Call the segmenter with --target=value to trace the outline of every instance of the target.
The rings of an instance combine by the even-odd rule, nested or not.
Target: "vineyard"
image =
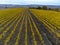
[[[60,45],[60,12],[44,10],[31,9],[21,8],[11,8],[9,9],[10,8],[6,9],[0,10],[0,45]]]

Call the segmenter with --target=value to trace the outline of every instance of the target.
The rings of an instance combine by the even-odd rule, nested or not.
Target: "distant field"
[[[0,10],[0,45],[60,45],[60,12],[53,11],[43,10],[32,9],[20,8],[7,8],[9,9]]]

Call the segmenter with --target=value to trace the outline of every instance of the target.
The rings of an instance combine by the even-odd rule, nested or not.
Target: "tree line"
[[[28,7],[30,8],[37,9],[48,10],[59,11],[60,11],[60,8],[49,8],[46,6],[41,6],[43,7],[39,6],[37,7]]]

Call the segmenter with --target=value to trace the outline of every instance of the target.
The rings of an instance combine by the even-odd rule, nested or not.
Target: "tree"
[[[43,8],[39,6],[38,8],[37,6],[37,9],[41,9]]]
[[[49,10],[52,10],[52,8],[49,8]]]
[[[47,6],[42,6],[42,9],[47,10]]]

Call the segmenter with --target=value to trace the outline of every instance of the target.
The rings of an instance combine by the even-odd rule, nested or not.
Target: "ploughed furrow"
[[[2,31],[6,29],[17,17],[16,15],[14,18],[14,16],[10,19],[6,19],[9,21],[5,23],[3,21],[2,24],[1,23],[0,27],[2,27],[2,29],[0,29],[1,34],[2,32]]]
[[[11,26],[7,26],[7,28],[2,31],[0,35],[0,41],[4,36],[5,38],[5,36],[8,31],[8,35],[9,33],[12,29],[12,27],[14,24],[18,19],[18,17],[14,20],[15,21],[10,23],[13,23],[9,25]]]
[[[9,19],[5,20],[3,22],[2,21],[0,26],[3,26],[11,20],[12,20],[12,18],[16,17],[14,16],[10,17]]]
[[[19,31],[17,37],[16,35],[16,40],[15,45],[18,45],[21,44],[19,45],[23,44],[21,39],[24,38],[21,36],[22,30],[23,32],[23,27],[24,23],[25,15],[24,16],[20,23]],[[21,37],[22,37],[23,38],[21,38]]]
[[[27,36],[28,34],[27,30],[28,32],[27,27],[27,15],[24,16],[26,16],[25,21],[25,45],[28,45],[27,37],[28,38]]]
[[[37,28],[39,33],[40,33],[42,37],[40,37],[44,39],[40,41],[44,42],[45,45],[52,45],[50,41],[48,39],[45,34],[42,30],[46,30],[43,25],[41,25],[40,21],[39,23],[36,17],[35,19],[35,16],[31,14],[32,19],[31,17],[33,24],[33,25],[37,26],[34,28]],[[39,43],[39,37],[38,39],[37,34],[36,35],[37,40]],[[34,32],[38,33],[36,31]],[[42,44],[41,43],[41,45],[42,45]]]
[[[6,17],[4,17],[2,16],[2,17],[0,17],[0,45],[60,45],[60,40],[59,41],[58,34],[57,33],[55,33],[55,31],[51,29],[52,28],[45,25],[49,25],[49,24],[45,24],[44,21],[42,18],[40,19],[40,18],[39,19],[37,15],[34,15],[34,14],[33,15],[31,11],[29,11],[29,9],[24,9],[24,10],[22,10],[20,9],[21,12],[19,12],[19,9],[17,13],[13,13],[13,15],[9,16],[7,14]],[[45,22],[47,23],[46,21]],[[6,17],[8,17],[6,18]],[[2,18],[3,17],[3,18]],[[1,28],[2,28],[2,29]]]
[[[8,27],[9,27],[9,25],[11,25],[11,24],[17,17],[17,16],[12,19],[2,27],[4,28],[0,30],[0,34],[1,33]],[[11,26],[10,26],[10,27],[11,27]]]
[[[32,45],[37,45],[37,40],[36,42],[34,31],[33,32],[33,27],[32,26],[34,25],[32,25],[30,20],[29,17],[28,17],[30,25],[30,28],[32,33],[31,37],[32,35],[33,40],[32,40],[34,44]]]
[[[30,13],[32,18],[33,18],[35,23],[37,26],[39,30],[39,33],[40,31],[46,44],[47,45],[60,45],[60,41],[58,37],[56,36],[54,32],[52,32],[52,28],[48,28],[48,25],[47,27],[43,21],[40,21],[43,19],[40,20],[37,16],[37,15],[34,16],[29,10],[29,14]],[[50,32],[50,30],[51,30],[51,31]]]
[[[31,19],[32,23],[34,26],[35,29],[34,32],[35,30],[39,38],[40,42],[41,45],[45,45],[43,38],[41,34],[41,32],[39,32],[39,30],[34,21],[33,18],[32,18],[30,13],[28,12],[30,15],[29,15]],[[38,41],[38,40],[37,39],[37,41]]]
[[[6,38],[4,43],[6,44],[4,45],[9,45],[7,43],[9,42],[13,35],[14,35],[15,31],[18,31],[16,29],[18,25],[18,23],[21,21],[19,20],[18,20],[13,29],[7,38]],[[20,18],[21,20],[21,17]]]
[[[3,29],[7,27],[7,24],[8,26],[11,21],[9,20],[11,20],[15,17],[13,16],[10,17],[6,19],[5,18],[4,16],[3,20],[0,21],[0,31],[1,33],[1,30],[5,30]]]

